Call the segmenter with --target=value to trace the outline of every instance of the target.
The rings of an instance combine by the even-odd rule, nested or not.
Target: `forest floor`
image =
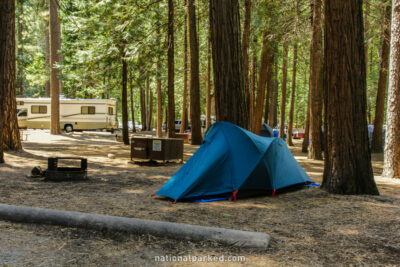
[[[333,266],[347,265],[366,266],[400,266],[400,180],[376,177],[381,196],[347,196],[329,194],[318,188],[308,188],[271,197],[267,196],[240,200],[203,203],[179,202],[175,205],[169,200],[151,197],[182,165],[178,163],[170,163],[165,166],[140,166],[129,163],[129,147],[117,142],[112,134],[99,132],[85,132],[50,136],[48,131],[30,130],[28,140],[23,142],[24,152],[6,153],[6,164],[0,166],[0,203],[122,216],[262,232],[269,233],[272,237],[269,249],[242,249],[224,246],[209,242],[197,243],[143,235],[132,235],[53,226],[15,223],[0,220],[0,265],[19,266],[23,265],[48,266],[60,265],[109,266],[150,266],[163,264],[155,261],[156,256],[223,256],[245,256],[245,262],[235,262],[236,266]],[[53,156],[72,156],[87,157],[89,166],[88,172],[89,180],[82,182],[45,182],[27,177],[32,167],[40,165],[46,170],[47,158]],[[292,153],[311,177],[320,184],[324,162],[308,160],[305,154],[300,152],[301,142],[296,140]],[[373,155],[374,172],[378,176],[382,170],[382,155]],[[198,147],[185,144],[185,161],[189,158]],[[179,266],[187,265],[187,262],[164,263]],[[213,266],[225,266],[229,263],[213,262]],[[115,154],[115,158],[108,158],[109,153]],[[203,262],[190,264],[203,266]]]

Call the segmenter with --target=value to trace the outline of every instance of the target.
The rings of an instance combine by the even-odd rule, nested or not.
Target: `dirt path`
[[[29,131],[28,141],[24,141],[24,152],[6,154],[7,164],[0,166],[0,203],[87,212],[193,224],[265,232],[272,236],[271,247],[265,250],[241,249],[226,247],[211,243],[196,243],[144,236],[100,232],[51,226],[19,224],[0,221],[0,264],[17,265],[104,265],[149,266],[159,264],[153,260],[158,256],[208,256],[246,256],[246,261],[236,265],[269,266],[330,266],[345,265],[396,266],[400,261],[400,181],[376,177],[381,196],[345,196],[331,195],[317,188],[305,189],[280,195],[274,198],[260,197],[231,202],[227,201],[208,203],[182,203],[174,204],[168,200],[149,197],[155,192],[182,166],[176,163],[155,167],[128,164],[129,156],[129,147],[118,144],[110,134],[98,132],[51,136],[45,131]],[[89,158],[89,181],[53,183],[26,178],[33,166],[39,165],[45,168],[47,157],[56,156],[80,156]],[[314,180],[320,182],[323,169],[323,161],[309,161],[300,150],[300,144],[296,142],[296,146],[292,151],[296,158]],[[382,155],[373,155],[375,173],[381,173]],[[189,158],[197,148],[185,144],[185,159]],[[115,154],[115,160],[108,157],[109,153]],[[184,265],[188,263],[180,262],[173,265]],[[225,264],[213,262],[217,266]]]

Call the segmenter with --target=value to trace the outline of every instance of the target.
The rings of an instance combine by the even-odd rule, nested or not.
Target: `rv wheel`
[[[72,132],[73,130],[73,126],[71,125],[65,125],[65,132],[68,133]]]

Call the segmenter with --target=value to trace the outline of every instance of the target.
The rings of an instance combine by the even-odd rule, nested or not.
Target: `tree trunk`
[[[388,93],[387,116],[386,145],[385,148],[385,156],[383,176],[400,178],[400,100],[400,0],[393,0],[392,5],[392,15],[391,38],[390,72],[389,77],[389,89]]]
[[[200,145],[203,140],[201,130],[201,118],[200,95],[199,72],[199,51],[198,38],[196,28],[196,11],[194,3],[194,0],[187,0],[188,19],[189,39],[189,47],[190,69],[190,105],[191,132],[192,136],[191,143],[193,145]]]
[[[311,113],[310,115],[311,107],[311,89],[310,91],[311,84],[311,80],[309,80],[309,84],[307,108],[306,120],[305,131],[302,146],[302,151],[303,153],[307,153],[308,151],[309,142],[310,138],[310,119]],[[310,1],[311,14],[310,19],[311,24],[311,28],[313,28],[313,24],[314,4],[314,0]],[[310,59],[311,57],[312,45],[311,47],[310,45]],[[310,74],[311,72],[311,63],[310,65]]]
[[[208,41],[207,68],[207,75],[206,94],[206,128],[208,128],[211,124],[211,46],[210,33],[208,36]]]
[[[297,42],[295,42],[293,49],[293,65],[292,80],[291,97],[289,113],[289,121],[287,137],[287,144],[290,146],[294,146],[292,139],[293,127],[294,108],[295,102],[295,97],[296,81],[297,61]]]
[[[23,67],[24,45],[23,36],[24,24],[23,20],[24,16],[24,0],[20,1],[16,1],[19,6],[18,28],[18,57],[19,59],[17,63],[17,84],[18,94],[19,96],[23,96],[24,92],[24,83],[23,85],[24,77],[23,72],[24,68]]]
[[[276,58],[275,63],[274,70],[275,68],[274,75],[274,88],[272,102],[271,106],[272,114],[272,119],[270,122],[270,126],[274,128],[275,127],[278,125],[277,115],[278,101],[278,92],[279,88],[278,73],[278,58]]]
[[[132,70],[130,70],[129,87],[130,85],[130,100],[131,110],[132,128],[132,133],[136,133],[135,118],[135,111],[134,102],[133,85],[133,79]]]
[[[180,131],[180,133],[184,133],[188,128],[188,105],[187,101],[188,89],[188,81],[187,83],[188,77],[188,48],[187,33],[188,29],[187,28],[188,24],[187,19],[187,12],[185,13],[184,30],[184,82],[183,86],[184,86],[183,94],[182,115]]]
[[[308,101],[307,108],[306,121],[304,137],[302,145],[302,151],[303,153],[307,153],[308,151],[309,133],[310,125],[310,108],[311,104],[310,97],[310,89],[308,92]]]
[[[149,103],[149,117],[148,128],[151,132],[153,129],[153,91],[150,87]]]
[[[366,70],[365,63],[362,0],[350,0],[346,1],[336,0],[325,0],[325,48],[324,73],[325,103],[324,108],[325,120],[325,165],[323,177],[322,188],[332,193],[345,194],[379,194],[373,176],[368,139],[366,112]]]
[[[270,108],[270,101],[271,95],[270,97],[271,92],[270,87],[270,82],[267,81],[267,87],[265,99],[264,110],[264,123],[267,124],[268,124],[268,121],[270,113],[269,114]],[[267,76],[267,80],[269,79],[269,77],[268,79],[269,73]]]
[[[381,55],[382,55],[380,66],[378,85],[376,101],[375,116],[374,125],[374,129],[372,137],[371,149],[372,153],[383,153],[383,131],[382,131],[384,120],[385,97],[386,93],[388,74],[389,61],[390,47],[390,37],[391,15],[391,7],[390,5],[386,7],[387,11],[385,17],[385,22],[386,26],[383,33],[382,51]]]
[[[271,50],[273,49],[269,49],[271,54],[269,57],[268,68],[266,84],[267,90],[265,101],[264,121],[265,125],[269,123],[269,118],[271,115],[270,111],[273,94],[273,90],[274,84],[272,79],[273,75],[273,67],[275,58]]]
[[[162,86],[160,74],[161,70],[161,55],[158,55],[158,59],[156,65],[156,78],[157,86],[156,84],[157,96],[157,121],[156,132],[156,136],[160,138],[163,136],[162,129],[163,114],[162,105]],[[160,45],[158,42],[158,46]],[[160,37],[157,38],[160,39]]]
[[[167,138],[175,138],[175,110],[174,89],[174,78],[175,74],[174,70],[175,66],[174,61],[174,0],[168,0],[168,106],[167,129]]]
[[[254,38],[254,45],[252,61],[251,76],[250,95],[249,99],[250,99],[249,111],[250,115],[250,120],[251,122],[254,114],[254,110],[256,85],[256,81],[257,63],[257,54],[255,46],[256,46],[257,42],[257,38]]]
[[[47,19],[45,19],[45,65],[46,73],[50,73],[50,37],[49,30],[50,32],[49,25],[49,20]],[[50,96],[50,79],[47,79],[45,83],[45,89],[44,96],[49,98]]]
[[[371,104],[368,100],[367,109],[367,117],[368,125],[372,124],[372,117],[371,119],[372,115],[371,108]]]
[[[117,96],[115,110],[115,118],[117,127],[119,127],[118,113],[119,105],[119,104],[121,100],[120,101],[120,96]]]
[[[249,58],[248,54],[250,37],[251,12],[252,6],[252,0],[245,0],[244,3],[245,7],[244,16],[243,33],[242,40],[242,47],[243,69],[244,77],[245,95],[247,100],[245,101],[250,101],[249,78]]]
[[[152,116],[151,112],[152,108],[151,101],[151,95],[150,82],[151,84],[150,78],[150,74],[151,73],[147,72],[146,83],[146,105],[147,109],[146,110],[146,129],[149,131],[151,131],[151,124]]]
[[[293,129],[294,111],[295,101],[296,81],[297,63],[297,59],[298,47],[296,37],[295,38],[293,48],[294,48],[293,53],[293,60],[292,75],[292,79],[291,98],[289,112],[289,121],[287,137],[287,144],[290,146],[294,146],[292,139]],[[299,7],[299,0],[296,0],[296,13],[294,31],[296,35],[297,32],[298,23]]]
[[[168,107],[166,107],[165,110],[165,118],[166,118],[165,120],[167,123],[168,119]],[[168,128],[166,124],[165,131],[166,135],[168,133],[168,129],[166,128]]]
[[[281,96],[280,110],[279,137],[283,139],[284,139],[285,129],[285,118],[286,98],[287,69],[288,53],[289,45],[288,40],[284,40],[283,54],[283,58],[282,75]]]
[[[369,23],[370,5],[369,1],[364,1],[365,8],[364,17],[364,26],[365,24],[364,35],[365,40],[364,43],[365,53],[366,71],[366,75],[369,76],[367,75],[368,71],[368,56],[369,44],[369,40],[368,40],[370,24]]]
[[[50,76],[51,98],[51,134],[58,135],[60,132],[60,109],[59,100],[60,90],[59,73],[59,69],[55,65],[59,63],[59,52],[61,45],[60,40],[61,42],[60,22],[58,16],[58,6],[56,0],[50,0],[50,62],[51,72]]]
[[[273,63],[274,67],[274,70],[272,74],[271,81],[271,91],[269,103],[268,119],[268,123],[271,128],[275,127],[276,119],[276,114],[277,94],[277,85],[276,81],[277,77],[276,78],[277,72],[277,63],[276,65],[277,60],[277,56],[275,55],[273,62],[271,65],[271,67]],[[267,87],[268,89],[268,84]]]
[[[139,79],[140,79],[139,85],[140,87],[140,95],[141,113],[141,117],[142,131],[146,131],[147,130],[146,123],[147,119],[146,112],[147,111],[146,104],[146,100],[145,95],[146,97],[145,91],[145,87],[143,84],[143,79],[144,73],[142,72]]]
[[[263,40],[261,56],[260,64],[259,77],[257,92],[256,100],[255,109],[253,116],[252,126],[251,128],[252,132],[259,135],[261,130],[262,118],[264,102],[265,92],[266,83],[268,78],[271,66],[270,67],[271,53],[270,45],[268,42],[267,37],[267,33],[263,33]]]
[[[150,123],[149,123],[151,119],[150,116],[150,76],[149,72],[147,72],[146,81],[145,100],[146,98],[146,129],[149,131],[151,131],[150,127]]]
[[[320,78],[322,54],[322,47],[321,10],[322,3],[321,0],[314,0],[312,34],[310,61],[310,127],[309,131],[310,137],[310,142],[308,158],[318,160],[322,160],[321,134],[322,116],[322,97],[320,85]]]
[[[245,92],[243,66],[242,61],[239,7],[238,0],[210,0],[210,9],[211,41],[212,45],[214,82],[217,121],[228,121],[246,129],[249,127],[249,107]]]
[[[3,152],[5,144],[6,148],[8,144],[1,139],[2,136],[7,136],[12,133],[8,133],[8,129],[14,129],[13,124],[17,123],[16,119],[16,104],[15,99],[16,81],[15,83],[16,73],[15,36],[15,0],[4,0],[0,6],[0,33],[1,31],[0,40],[0,113],[8,116],[0,116],[0,163],[4,163],[4,156]],[[17,138],[13,143],[21,148],[19,137],[18,126],[16,129],[17,135],[12,135],[13,138]],[[11,96],[15,101],[10,101]]]
[[[127,63],[124,57],[122,57],[122,93],[121,91],[122,99],[122,133],[123,141],[125,145],[129,145],[129,137],[128,116],[128,112],[127,91]]]

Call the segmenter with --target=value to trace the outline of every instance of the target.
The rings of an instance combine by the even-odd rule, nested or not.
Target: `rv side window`
[[[27,115],[27,109],[23,109],[18,113],[18,117],[26,117]]]
[[[21,105],[20,106],[24,105],[24,101],[17,101],[17,105]]]
[[[31,113],[34,114],[47,114],[47,106],[44,106],[34,105],[32,106],[31,107]]]
[[[114,115],[114,114],[113,110],[115,110],[111,107],[108,107],[108,115]]]
[[[81,109],[81,114],[93,114],[97,113],[95,111],[95,106],[82,106]]]

